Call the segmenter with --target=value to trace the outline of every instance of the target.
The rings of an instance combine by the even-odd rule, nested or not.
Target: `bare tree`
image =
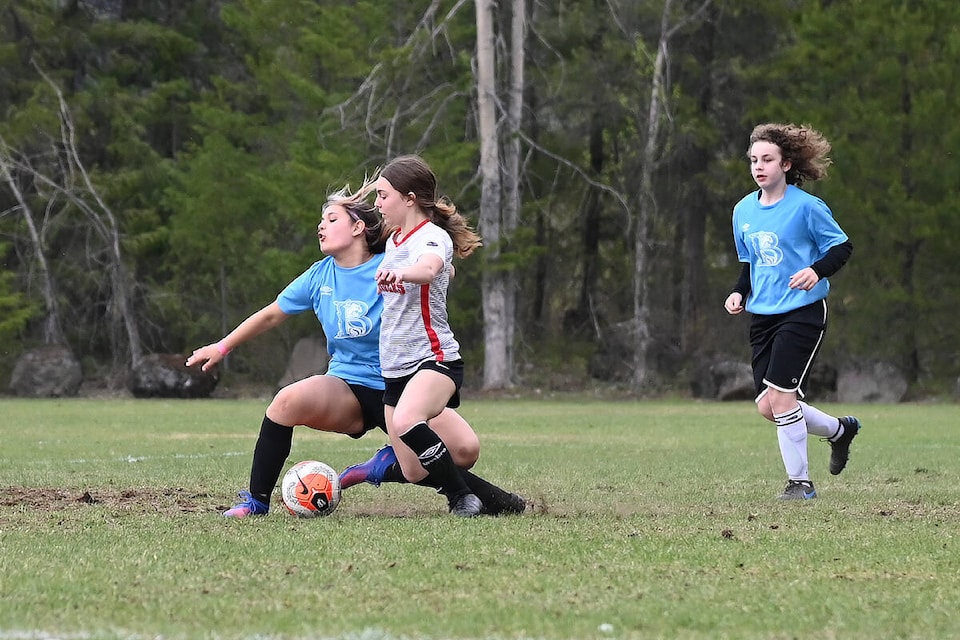
[[[122,232],[116,216],[97,190],[79,155],[73,118],[60,87],[33,61],[34,67],[56,96],[60,129],[57,134],[48,136],[55,161],[51,163],[51,176],[31,163],[28,157],[11,149],[3,142],[0,157],[4,179],[13,192],[28,223],[35,256],[45,274],[43,288],[48,317],[45,333],[55,340],[63,338],[62,330],[54,326],[60,322],[55,293],[54,280],[45,257],[41,230],[36,229],[32,222],[34,217],[27,204],[29,196],[20,191],[14,178],[16,174],[28,176],[39,197],[51,203],[58,198],[80,212],[103,243],[100,249],[106,257],[105,264],[109,286],[108,313],[109,335],[116,365],[125,359],[128,366],[135,366],[142,354],[142,347],[133,307],[133,284],[126,267],[121,246]]]
[[[475,2],[477,26],[476,88],[480,154],[479,179],[481,183],[479,229],[484,240],[483,301],[485,360],[483,387],[502,388],[512,386],[514,329],[516,309],[516,275],[503,268],[503,252],[518,224],[520,205],[521,116],[523,104],[526,26],[526,0],[512,0],[505,6],[489,0]],[[450,83],[438,83],[420,96],[408,91],[412,78],[391,78],[378,63],[368,74],[357,90],[347,99],[333,108],[345,128],[361,120],[369,141],[386,145],[386,156],[392,155],[399,129],[411,130],[413,124],[426,122],[415,149],[427,146],[438,122],[442,120],[446,105],[465,96]],[[438,47],[449,46],[452,58],[456,56],[456,48],[447,41],[447,25],[468,2],[456,1],[444,15],[439,13],[440,3],[434,0],[423,12],[416,26],[404,40],[403,47],[411,63],[427,59]],[[501,7],[509,11],[510,23],[510,51],[502,56],[508,63],[509,84],[504,96],[498,90],[498,36],[495,26]],[[383,109],[385,104],[394,105],[392,109]]]
[[[382,63],[376,63],[354,93],[345,100],[331,107],[326,111],[338,114],[342,128],[362,127],[369,142],[385,145],[384,156],[388,158],[396,153],[398,132],[410,129],[413,124],[428,120],[419,141],[415,146],[417,151],[427,146],[436,127],[442,121],[448,105],[464,97],[464,93],[448,82],[440,83],[421,94],[410,90],[411,78],[390,79]],[[411,62],[429,59],[435,47],[447,48],[455,58],[456,47],[447,40],[447,26],[468,2],[457,0],[443,16],[439,15],[441,1],[432,0],[422,13],[416,25],[401,45]],[[396,105],[391,109],[383,109],[385,104]]]
[[[518,225],[520,206],[520,163],[526,32],[526,8],[524,0],[513,0],[510,7],[510,48],[505,67],[509,76],[506,93],[501,101],[497,88],[497,36],[494,28],[495,6],[493,0],[478,0],[476,4],[477,20],[477,69],[476,78],[481,157],[480,162],[481,181],[480,226],[485,242],[485,268],[483,272],[484,360],[484,388],[507,388],[513,385],[514,360],[513,356],[514,330],[516,319],[517,277],[512,271],[504,268],[502,257]]]
[[[19,161],[15,161],[16,152],[0,136],[0,173],[17,203],[15,209],[19,210],[29,235],[32,252],[38,271],[39,287],[45,311],[42,333],[43,344],[66,344],[55,284],[47,259],[42,230],[37,224],[37,218],[26,198],[15,173]]]
[[[506,115],[503,131],[504,137],[504,169],[503,178],[504,200],[504,231],[507,238],[512,238],[519,225],[521,198],[520,186],[521,170],[520,166],[522,117],[524,102],[526,57],[525,50],[528,29],[525,0],[513,0],[511,13],[510,70]],[[491,380],[491,385],[499,382],[501,387],[511,382],[515,364],[514,351],[517,310],[518,280],[516,272],[512,269],[505,272],[507,296],[507,308],[504,341],[507,347],[505,372],[511,377],[500,380]]]
[[[477,47],[476,56],[476,79],[480,145],[480,162],[481,188],[479,228],[484,238],[485,267],[483,271],[483,303],[485,360],[484,365],[484,389],[507,386],[511,374],[507,357],[509,348],[505,328],[507,321],[507,284],[503,273],[498,270],[503,232],[501,221],[502,205],[502,190],[499,160],[500,144],[497,122],[496,59],[495,53],[494,4],[492,0],[476,0]]]
[[[713,0],[704,0],[694,11],[671,24],[674,0],[665,0],[661,16],[660,33],[653,65],[645,140],[640,163],[637,216],[634,241],[635,249],[635,264],[633,301],[634,315],[634,366],[633,387],[639,392],[648,386],[650,377],[649,354],[651,346],[650,297],[647,276],[651,247],[651,231],[658,212],[653,180],[654,172],[664,145],[661,132],[661,125],[669,113],[669,90],[667,72],[670,56],[670,40],[679,30],[698,18]]]
[[[506,101],[508,106],[502,126],[498,114],[496,35],[494,24],[494,3],[490,0],[478,0],[476,4],[477,20],[477,96],[481,158],[480,163],[481,180],[480,227],[485,239],[485,268],[483,272],[484,357],[484,388],[504,388],[512,385],[513,365],[513,328],[515,320],[515,278],[500,265],[504,245],[516,228],[519,214],[519,169],[520,141],[518,136],[522,103],[523,77],[523,41],[525,29],[525,8],[522,0],[516,0],[512,7],[510,87]],[[499,163],[502,155],[505,163]]]

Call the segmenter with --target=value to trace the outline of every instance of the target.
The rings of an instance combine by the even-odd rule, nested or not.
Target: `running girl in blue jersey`
[[[818,180],[826,175],[831,145],[818,131],[801,125],[768,123],[756,126],[750,136],[749,158],[752,175],[759,189],[745,196],[733,209],[733,233],[739,261],[743,263],[740,278],[723,305],[729,314],[739,314],[745,309],[752,314],[750,333],[757,408],[762,416],[776,424],[779,446],[788,479],[780,500],[813,499],[817,493],[808,474],[807,433],[825,438],[831,444],[830,474],[839,474],[847,464],[851,442],[861,428],[855,416],[833,417],[802,401],[803,387],[822,342],[827,324],[828,277],[836,273],[848,260],[853,246],[824,201],[799,189],[805,180]]]
[[[201,364],[204,371],[219,362],[230,350],[276,326],[293,315],[312,310],[322,325],[330,358],[327,372],[292,383],[279,391],[266,410],[254,452],[248,491],[240,492],[241,502],[224,513],[228,518],[267,514],[272,494],[291,449],[294,426],[303,425],[317,430],[342,433],[358,439],[371,429],[385,429],[383,394],[384,387],[379,358],[379,341],[383,303],[374,278],[382,262],[388,232],[375,207],[361,197],[343,190],[329,197],[317,230],[320,250],[326,255],[293,281],[278,295],[277,299],[245,320],[219,342],[196,349],[185,363],[189,366]],[[482,495],[487,514],[520,513],[525,507],[523,498],[506,492],[467,471],[479,458],[479,440],[468,423],[451,408],[438,414],[430,423],[444,441],[463,477]],[[404,481],[402,474],[384,478],[396,460],[388,446],[367,463],[353,467],[355,473],[341,481],[344,489],[362,480],[378,486],[381,481]],[[425,479],[416,478],[429,486],[435,486]]]

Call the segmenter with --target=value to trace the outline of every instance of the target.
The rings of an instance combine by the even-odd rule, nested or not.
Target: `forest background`
[[[606,384],[633,394],[686,393],[708,361],[748,359],[745,317],[728,317],[721,305],[739,272],[730,225],[731,207],[754,186],[746,160],[747,135],[758,121],[792,121],[821,129],[833,144],[830,176],[806,188],[825,199],[856,247],[852,259],[832,281],[831,326],[820,366],[875,360],[902,370],[914,399],[951,393],[957,380],[960,306],[959,119],[960,5],[952,0],[500,0],[329,1],[325,0],[0,0],[0,372],[6,379],[23,351],[44,344],[68,345],[82,363],[85,377],[118,388],[133,364],[147,353],[184,353],[218,339],[319,258],[315,233],[325,195],[346,183],[355,186],[396,154],[419,153],[435,168],[441,187],[486,238],[482,252],[457,264],[450,313],[476,388],[583,388]],[[230,355],[227,372],[235,380],[272,384],[279,378],[298,339],[318,333],[315,317],[305,313]]]

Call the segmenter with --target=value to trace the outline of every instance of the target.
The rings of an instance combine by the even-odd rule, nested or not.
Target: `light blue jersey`
[[[332,257],[327,257],[315,263],[286,287],[278,296],[277,302],[283,312],[293,315],[313,308],[321,324],[327,341],[327,350],[331,357],[326,374],[341,378],[347,382],[377,389],[385,389],[380,367],[379,348],[382,302],[374,276],[383,259],[383,254],[377,254],[362,265],[352,268],[338,267]]]
[[[816,262],[832,247],[847,241],[848,237],[834,219],[831,210],[822,200],[793,185],[788,185],[783,199],[770,206],[760,205],[759,191],[750,192],[733,209],[733,230],[739,261],[750,263],[751,289],[745,304],[746,310],[754,314],[767,315],[781,314],[826,298],[830,286],[826,277],[810,290],[790,289],[788,284],[792,275]]]

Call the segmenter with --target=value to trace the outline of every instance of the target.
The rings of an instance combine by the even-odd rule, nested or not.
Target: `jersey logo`
[[[368,335],[373,327],[373,322],[367,315],[369,307],[365,302],[356,300],[334,301],[337,317],[338,332],[335,338],[342,339],[358,338]]]
[[[757,266],[772,267],[779,265],[783,260],[783,252],[779,247],[779,237],[773,232],[760,231],[748,235],[747,238],[750,242],[758,258]]]
[[[406,290],[402,282],[398,282],[390,285],[384,284],[378,284],[378,293],[382,294],[385,293],[392,293],[405,294]]]
[[[332,295],[333,291],[333,288],[327,285],[322,285],[319,289],[319,293],[321,296],[326,295]]]

